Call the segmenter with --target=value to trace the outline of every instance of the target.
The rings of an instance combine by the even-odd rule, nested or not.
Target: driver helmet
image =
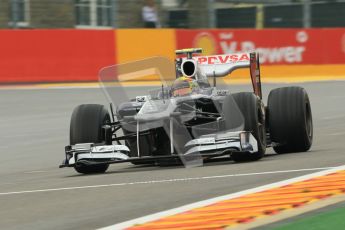
[[[174,82],[171,89],[172,95],[174,97],[191,95],[192,94],[198,92],[199,88],[198,82],[193,79],[194,78],[186,77],[178,77]]]

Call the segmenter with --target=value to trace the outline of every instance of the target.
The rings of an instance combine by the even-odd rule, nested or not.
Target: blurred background
[[[296,77],[306,80],[328,79],[345,79],[345,0],[315,1],[311,0],[148,0],[0,0],[0,64],[0,84],[43,82],[98,82],[98,72],[102,67],[157,56],[163,56],[174,60],[176,48],[202,47],[205,55],[255,51],[260,53],[263,79],[268,78],[279,80]],[[239,77],[247,77],[247,73],[239,73]]]
[[[345,26],[345,1],[341,0],[248,0],[242,1],[238,0],[158,0],[152,1],[157,10],[160,27],[169,28],[289,28],[339,27]],[[0,5],[0,28],[82,28],[139,28],[145,26],[142,16],[142,7],[150,1],[132,0],[1,0]]]

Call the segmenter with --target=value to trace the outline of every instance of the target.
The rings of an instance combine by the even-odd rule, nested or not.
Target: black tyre
[[[273,142],[279,145],[272,147],[278,153],[303,152],[308,151],[312,145],[313,135],[313,127],[311,107],[307,92],[302,87],[286,87],[282,88],[278,88],[271,91],[268,98],[268,109],[270,137]]]
[[[72,114],[70,125],[70,144],[72,145],[80,143],[105,143],[105,135],[101,127],[108,122],[110,122],[110,116],[107,110],[103,105],[93,104],[84,104],[76,107]],[[98,173],[104,173],[108,169],[109,165],[107,164],[100,165],[77,165],[74,167],[77,172],[85,174]]]
[[[256,139],[258,144],[258,151],[254,153],[250,153],[236,152],[231,155],[232,159],[236,162],[255,161],[261,159],[265,153],[266,149],[266,138],[265,121],[265,117],[264,112],[262,108],[261,100],[254,94],[249,92],[244,92],[238,93],[232,95],[233,100],[237,103],[237,105],[243,116],[244,120],[244,131],[250,131]],[[227,99],[223,102],[226,103]]]

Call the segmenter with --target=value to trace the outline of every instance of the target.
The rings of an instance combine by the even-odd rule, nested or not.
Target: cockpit
[[[200,88],[197,80],[194,79],[190,77],[178,77],[174,82],[171,88],[171,93],[173,97],[188,96],[200,92]]]

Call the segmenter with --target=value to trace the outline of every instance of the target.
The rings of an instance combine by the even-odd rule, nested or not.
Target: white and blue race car
[[[195,53],[202,53],[200,48],[175,51],[178,56],[173,64],[163,63],[162,59],[153,58],[148,61],[139,61],[125,68],[117,66],[112,66],[101,69],[100,78],[107,95],[111,99],[110,114],[105,106],[96,104],[83,104],[76,107],[73,112],[70,125],[70,144],[65,147],[65,158],[60,167],[74,167],[77,172],[86,174],[91,173],[104,173],[108,168],[109,164],[128,162],[135,164],[157,164],[182,163],[186,166],[192,166],[201,165],[204,160],[216,157],[229,156],[236,162],[260,160],[264,155],[267,147],[272,147],[277,153],[300,152],[309,150],[312,144],[313,134],[312,112],[307,92],[302,87],[285,87],[272,90],[268,97],[268,103],[266,107],[262,100],[259,57],[257,53],[228,54],[208,56],[199,56]],[[119,83],[122,76],[132,77],[153,68],[158,75],[162,75],[164,65],[174,70],[175,80],[168,85],[164,83],[160,88],[142,96],[137,96],[132,100],[125,100],[123,96],[127,88]],[[232,94],[226,89],[216,89],[216,79],[227,76],[239,68],[248,68],[254,92],[243,92]],[[112,109],[115,104],[117,109]]]

